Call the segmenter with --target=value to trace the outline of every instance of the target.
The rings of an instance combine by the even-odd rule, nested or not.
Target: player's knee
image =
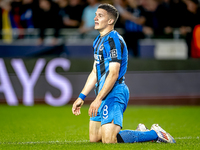
[[[118,134],[121,129],[121,127],[117,125],[116,125],[112,122],[113,123],[106,124],[102,126],[102,142],[105,143],[117,143],[117,132]]]
[[[99,142],[101,140],[96,136],[90,136],[90,142],[95,143],[95,142]]]
[[[90,132],[90,142],[94,142],[92,143],[96,142],[100,142],[101,140],[101,136],[98,134],[91,134]]]
[[[116,135],[109,135],[107,134],[102,137],[102,142],[105,143],[117,143],[117,139]]]

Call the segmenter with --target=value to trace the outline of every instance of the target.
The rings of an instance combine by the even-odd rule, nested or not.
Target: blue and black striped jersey
[[[109,72],[109,63],[112,62],[118,62],[120,63],[120,67],[119,76],[117,82],[123,82],[125,78],[124,76],[127,70],[128,60],[128,52],[127,47],[124,40],[118,32],[114,30],[112,30],[112,31],[103,36],[97,36],[93,43],[94,53],[94,58],[96,63],[97,81],[96,88],[96,93],[97,95],[102,88],[104,84],[106,78]]]

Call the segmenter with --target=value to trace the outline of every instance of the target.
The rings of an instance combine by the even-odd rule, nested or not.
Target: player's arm
[[[118,78],[119,74],[120,67],[120,63],[116,62],[111,62],[109,65],[109,73],[106,79],[103,87],[99,93],[96,98],[92,103],[90,106],[89,111],[89,116],[96,116],[97,114],[98,108],[100,107],[101,103],[104,98],[112,89],[114,85]]]
[[[88,78],[84,87],[82,91],[80,92],[83,93],[84,95],[88,95],[89,93],[94,87],[97,81],[96,72],[96,66],[95,68],[96,64],[94,61],[93,68],[93,69],[88,77]]]
[[[95,65],[96,65],[94,61],[93,68],[93,69],[88,77],[84,87],[82,91],[80,92],[84,95],[87,96],[89,93],[94,87],[97,81],[96,73],[96,69]],[[84,100],[79,97],[74,103],[72,109],[72,113],[76,115],[80,115],[81,111],[80,113],[80,109],[84,102]]]
[[[97,96],[96,99],[101,100],[103,100],[106,95],[110,92],[118,78],[119,75],[120,63],[116,62],[111,62],[109,65],[109,73],[106,79],[103,87]]]

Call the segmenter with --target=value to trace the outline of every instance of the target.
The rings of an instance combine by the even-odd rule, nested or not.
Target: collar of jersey
[[[99,37],[102,38],[106,36],[112,32],[113,30],[114,32],[114,29],[110,31],[109,32],[102,36]]]

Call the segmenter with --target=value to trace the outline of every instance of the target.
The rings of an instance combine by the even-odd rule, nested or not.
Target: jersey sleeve
[[[124,46],[122,42],[119,38],[109,38],[107,42],[106,42],[104,46],[106,50],[107,58],[110,62],[117,62],[121,63],[123,50]]]

